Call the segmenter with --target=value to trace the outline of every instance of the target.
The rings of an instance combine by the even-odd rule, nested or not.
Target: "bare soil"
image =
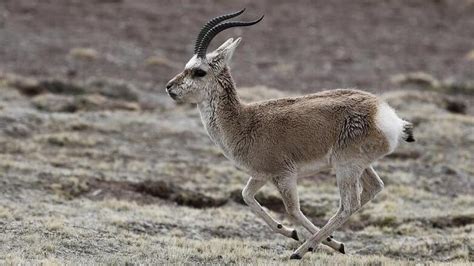
[[[245,19],[252,19],[264,13],[266,17],[263,22],[253,28],[229,30],[213,42],[214,47],[229,37],[243,36],[244,41],[235,57],[234,74],[237,83],[243,86],[263,85],[284,90],[309,92],[327,88],[357,87],[376,92],[387,91],[394,87],[389,81],[391,76],[401,73],[424,71],[441,79],[452,78],[459,80],[471,79],[474,75],[474,60],[466,60],[466,56],[474,47],[474,3],[470,0],[348,1],[344,0],[324,1],[303,0],[298,2],[280,0],[244,1],[140,0],[93,0],[89,1],[73,0],[1,0],[0,5],[0,69],[29,76],[82,77],[96,76],[118,78],[132,81],[151,82],[150,89],[156,93],[163,93],[164,84],[175,74],[179,72],[192,55],[193,42],[201,26],[211,17],[246,7]],[[89,48],[98,52],[92,56],[82,56],[83,60],[74,60],[75,53],[70,52],[78,48]]]

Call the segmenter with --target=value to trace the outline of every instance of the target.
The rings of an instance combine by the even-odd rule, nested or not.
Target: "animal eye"
[[[203,77],[207,74],[206,71],[205,71],[201,69],[197,69],[193,71],[193,76],[196,77]]]

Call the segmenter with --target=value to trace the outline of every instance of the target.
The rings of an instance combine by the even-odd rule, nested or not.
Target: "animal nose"
[[[168,92],[171,88],[173,85],[173,83],[172,82],[168,82],[166,85],[166,91]]]
[[[171,90],[174,84],[175,83],[171,81],[166,84],[166,91],[170,97],[174,100],[176,100],[176,99],[178,95],[174,92]]]

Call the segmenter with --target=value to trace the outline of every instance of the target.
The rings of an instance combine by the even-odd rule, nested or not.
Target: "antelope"
[[[304,243],[291,255],[290,259],[301,259],[306,252],[313,251],[321,242],[335,250],[345,254],[344,244],[330,235],[350,218],[349,217],[374,198],[384,187],[384,183],[372,167],[375,161],[394,151],[401,139],[407,142],[414,141],[412,124],[399,118],[393,109],[379,97],[364,91],[353,89],[342,89],[328,90],[303,96],[275,99],[247,104],[240,101],[230,71],[229,65],[235,50],[241,41],[240,37],[236,39],[230,38],[214,51],[207,53],[207,49],[212,39],[219,33],[229,28],[251,26],[261,21],[263,16],[253,21],[224,21],[241,15],[244,10],[213,18],[204,25],[198,35],[194,48],[194,55],[185,66],[184,70],[167,83],[166,91],[174,101],[197,104],[202,122],[210,138],[234,164],[238,168],[250,176],[248,181],[242,192],[243,200],[257,216],[261,217],[270,228],[275,232]],[[340,196],[339,208],[332,218],[320,229],[315,225],[301,212],[297,190],[297,179],[328,169],[334,169]],[[281,195],[286,210],[291,219],[311,233],[311,237],[304,242],[302,234],[274,219],[256,200],[254,196],[268,182],[273,183]]]

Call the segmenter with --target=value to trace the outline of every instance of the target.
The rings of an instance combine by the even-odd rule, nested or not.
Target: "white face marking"
[[[217,49],[206,55],[206,59],[209,60],[219,55],[219,53],[223,52],[227,47],[228,46],[233,43],[234,40],[235,39],[231,38],[226,41],[220,46]],[[204,64],[203,59],[197,57],[197,55],[194,55],[188,62],[185,66],[185,69],[189,69],[196,68],[200,66],[206,65],[208,64]],[[239,37],[239,41],[240,43],[240,39]]]
[[[207,72],[210,71],[210,68],[207,62],[208,62],[209,58],[209,55],[208,55],[206,60],[197,57],[197,55],[194,55],[188,62],[185,66],[185,70],[194,69],[201,69]]]
[[[206,62],[201,58],[197,57],[197,55],[195,55],[185,64],[187,65],[183,68],[186,69],[188,69],[199,68],[203,70],[207,71],[209,67],[208,66]]]
[[[197,55],[194,55],[188,62],[185,66],[185,69],[190,69],[197,68],[202,65],[203,65],[203,61],[202,59],[197,57]]]

